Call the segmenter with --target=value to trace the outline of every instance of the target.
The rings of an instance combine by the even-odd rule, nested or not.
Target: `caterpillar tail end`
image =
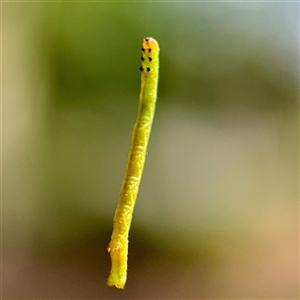
[[[126,277],[125,279],[120,277],[118,273],[112,270],[107,280],[107,285],[111,287],[114,286],[119,289],[124,289],[126,281]]]
[[[110,274],[107,280],[107,285],[110,286],[114,286],[119,289],[124,289],[126,283],[127,277],[127,251],[125,250],[121,251],[120,247],[116,246],[118,247],[108,247],[108,249],[107,249],[110,254],[111,258],[111,264],[112,262]]]

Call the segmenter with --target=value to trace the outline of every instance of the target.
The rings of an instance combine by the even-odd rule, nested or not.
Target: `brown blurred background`
[[[42,2],[22,3],[2,2],[2,174],[2,299],[198,299],[205,298],[299,299],[299,213],[298,206],[299,184],[299,133],[298,87],[299,81],[299,3],[206,3],[62,2],[58,3]],[[140,51],[142,38],[152,36],[159,41],[161,49],[161,67],[158,104],[143,178],[131,228],[128,281],[124,291],[106,287],[106,281],[110,268],[110,259],[106,249],[111,236],[113,215],[117,204],[133,127],[137,112],[140,83]]]

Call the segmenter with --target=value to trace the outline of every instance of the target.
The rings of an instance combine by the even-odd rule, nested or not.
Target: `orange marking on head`
[[[158,50],[158,44],[156,40],[150,37],[146,37],[148,38],[143,39],[143,48],[145,49]]]

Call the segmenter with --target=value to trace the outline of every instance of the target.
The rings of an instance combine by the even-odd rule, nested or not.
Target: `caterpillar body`
[[[144,167],[149,139],[154,116],[157,97],[158,80],[159,72],[159,45],[155,39],[149,37],[142,40],[142,58],[141,56],[142,65],[140,68],[141,74],[141,88],[139,96],[139,102],[138,115],[132,133],[132,141],[127,161],[126,170],[126,174],[123,182],[121,188],[118,206],[115,212],[113,224],[113,231],[111,236],[111,240],[107,249],[111,257],[111,270],[107,281],[107,285],[123,289],[125,285],[127,278],[128,242],[128,237],[134,208]]]

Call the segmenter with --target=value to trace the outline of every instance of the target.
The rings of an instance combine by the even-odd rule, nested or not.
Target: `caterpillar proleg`
[[[134,207],[136,200],[143,171],[151,128],[155,112],[155,108],[157,96],[157,92],[159,71],[159,46],[156,40],[149,37],[142,40],[142,58],[141,56],[142,65],[140,68],[141,74],[141,88],[139,96],[139,106],[137,119],[133,129],[131,147],[128,155],[125,178],[121,187],[119,202],[114,216],[113,229],[111,240],[107,249],[111,257],[111,270],[107,281],[107,285],[123,289],[125,285],[127,277],[128,243],[128,238]]]

